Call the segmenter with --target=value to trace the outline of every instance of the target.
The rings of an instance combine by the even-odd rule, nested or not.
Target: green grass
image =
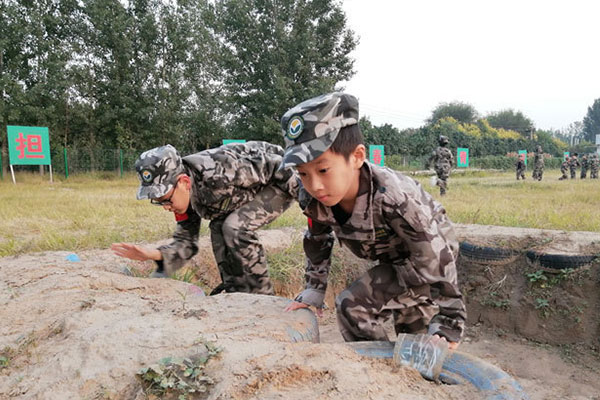
[[[17,185],[13,185],[8,175],[0,183],[0,257],[38,251],[57,250],[74,251],[95,248],[108,248],[111,243],[122,241],[139,243],[151,242],[171,237],[175,225],[173,215],[144,201],[136,201],[135,196],[138,184],[136,176],[128,175],[122,179],[108,174],[70,176],[69,180],[59,179],[50,185],[47,175],[18,174]],[[429,192],[445,206],[453,222],[565,230],[600,231],[600,215],[599,210],[600,180],[558,181],[559,171],[546,171],[543,182],[535,182],[530,179],[517,182],[513,173],[490,173],[480,172],[450,177],[448,196],[440,198],[437,187],[430,187],[428,176],[417,178]],[[297,227],[306,227],[306,218],[295,203],[290,209],[266,228]],[[207,222],[203,221],[201,234],[207,234]]]
[[[493,225],[574,231],[600,231],[600,214],[598,210],[600,191],[600,180],[578,180],[557,181],[560,174],[558,170],[544,171],[544,181],[532,181],[529,173],[526,181],[516,181],[514,173],[490,173],[477,176],[461,176],[451,177],[447,195],[441,199],[436,188],[432,188],[426,178],[419,179],[425,188],[445,206],[451,219],[455,222],[473,224]]]
[[[160,208],[135,199],[137,180],[133,175],[122,179],[100,179],[88,176],[74,176],[65,181],[58,180],[51,184],[45,179],[37,175],[18,174],[16,186],[6,177],[0,184],[1,201],[0,206],[0,256],[47,250],[66,250],[70,251],[93,248],[107,248],[112,242],[126,241],[135,242],[154,241],[171,236],[174,226],[174,217]]]

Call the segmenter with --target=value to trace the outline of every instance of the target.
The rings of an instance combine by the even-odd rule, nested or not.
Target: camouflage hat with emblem
[[[358,123],[358,101],[353,95],[335,92],[316,97],[302,102],[286,112],[281,120],[282,127],[286,149],[280,169],[287,168],[312,161],[321,155],[332,145],[341,129]]]
[[[135,163],[135,168],[141,184],[138,190],[137,197],[138,200],[160,198],[169,192],[174,186],[177,176],[185,172],[180,155],[172,145],[166,145],[160,147],[154,148],[142,153]]]

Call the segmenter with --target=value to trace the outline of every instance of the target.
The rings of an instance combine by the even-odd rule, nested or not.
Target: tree
[[[457,101],[447,103],[440,103],[432,112],[431,117],[426,121],[430,124],[434,124],[443,118],[450,117],[454,118],[457,121],[463,123],[472,123],[476,121],[478,117],[478,113],[472,105]]]
[[[284,112],[295,104],[312,97],[335,90],[338,83],[349,79],[353,74],[353,61],[349,56],[357,42],[352,31],[346,27],[346,18],[340,4],[334,0],[216,0],[208,19],[214,27],[213,33],[220,45],[219,62],[222,68],[221,81],[223,85],[224,102],[231,121],[229,125],[232,136],[237,138],[260,139],[282,144],[280,119]]]
[[[66,133],[68,114],[67,99],[71,81],[68,72],[68,66],[73,48],[72,38],[77,28],[77,20],[80,9],[77,0],[55,0],[23,1],[5,0],[0,3],[0,13],[2,20],[0,27],[0,131],[5,132],[5,127],[10,124],[48,126],[55,142],[59,142]],[[3,153],[7,147],[5,141],[1,138]]]
[[[595,100],[592,106],[588,108],[587,113],[583,120],[583,134],[585,140],[592,143],[596,143],[596,135],[600,135],[600,98]]]
[[[496,112],[490,113],[486,118],[489,123],[492,127],[515,131],[526,137],[530,137],[534,129],[535,129],[533,121],[527,117],[520,111],[515,111],[511,109],[507,109]]]

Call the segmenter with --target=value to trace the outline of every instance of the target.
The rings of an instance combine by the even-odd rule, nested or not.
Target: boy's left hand
[[[451,350],[456,350],[458,347],[460,343],[458,342],[448,342],[448,348]],[[436,334],[432,336],[440,340],[447,341],[445,337],[444,337]]]
[[[309,308],[311,307],[307,304],[295,301],[293,301],[289,304],[288,304],[284,310],[286,312],[292,311],[303,308]],[[321,317],[323,316],[323,312],[321,308],[317,308],[315,309],[317,317]]]

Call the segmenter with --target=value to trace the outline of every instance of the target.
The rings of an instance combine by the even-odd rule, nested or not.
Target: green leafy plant
[[[510,300],[506,298],[501,298],[497,292],[491,291],[488,296],[481,301],[482,305],[490,306],[496,308],[500,308],[507,311],[510,307]]]
[[[212,343],[201,340],[196,343],[201,343],[200,350],[197,354],[186,358],[168,357],[162,359],[157,363],[141,369],[137,373],[138,378],[142,381],[145,393],[160,396],[167,394],[171,394],[178,395],[178,399],[183,400],[187,399],[189,395],[196,393],[206,393],[215,382],[206,373],[206,366],[210,359],[218,355],[223,350]]]
[[[531,283],[542,281],[547,281],[547,277],[544,275],[544,271],[542,270],[538,270],[534,272],[526,274],[526,275],[528,279]]]
[[[535,308],[540,311],[543,318],[547,318],[550,314],[550,305],[548,300],[543,298],[536,298],[535,301]]]

